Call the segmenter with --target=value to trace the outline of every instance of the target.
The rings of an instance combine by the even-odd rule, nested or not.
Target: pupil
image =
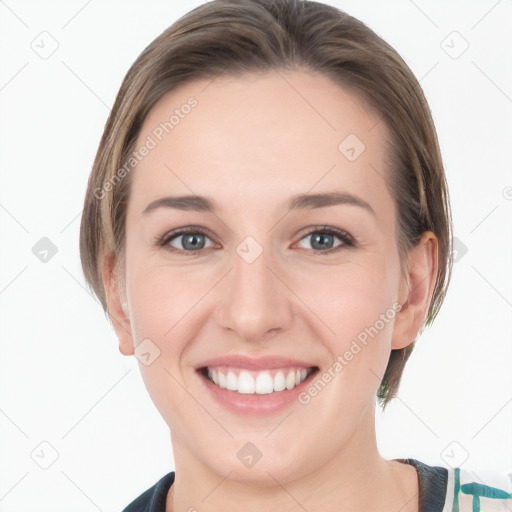
[[[313,247],[315,247],[315,243],[318,241],[319,241],[319,248],[321,249],[325,249],[325,245],[322,246],[322,242],[325,244],[325,240],[328,239],[326,240],[332,239],[332,235],[325,234],[321,234],[313,237]]]
[[[189,249],[196,250],[197,248],[197,242],[198,238],[202,237],[202,235],[196,236],[198,235],[185,235],[183,244],[184,248]],[[188,248],[187,245],[190,242],[191,245]]]

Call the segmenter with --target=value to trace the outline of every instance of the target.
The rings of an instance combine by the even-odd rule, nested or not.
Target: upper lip
[[[221,356],[209,359],[196,366],[196,370],[207,367],[225,366],[250,370],[277,369],[277,368],[296,367],[310,368],[316,366],[309,363],[286,357],[276,356],[266,356],[255,358],[239,354],[237,355],[231,355]]]

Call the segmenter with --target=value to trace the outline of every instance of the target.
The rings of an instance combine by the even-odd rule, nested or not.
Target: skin
[[[413,466],[383,459],[377,450],[375,427],[375,395],[392,349],[403,348],[413,342],[427,313],[436,278],[438,240],[428,231],[408,256],[405,273],[401,271],[395,232],[397,223],[395,205],[386,183],[384,142],[387,126],[352,94],[320,75],[299,70],[235,78],[225,76],[188,83],[164,96],[147,116],[138,140],[141,145],[151,131],[193,95],[199,103],[134,169],[126,223],[126,256],[122,289],[112,275],[112,258],[105,258],[103,273],[109,311],[118,336],[121,354],[130,355],[141,341],[149,338],[161,352],[151,365],[139,367],[149,394],[170,429],[177,478],[167,497],[167,510],[235,511],[243,501],[245,511],[418,511],[418,478]],[[297,358],[325,370],[348,349],[355,337],[397,302],[403,307],[308,405],[294,404],[287,411],[264,417],[245,417],[229,412],[208,397],[194,367],[209,357],[238,353],[256,357],[271,354]],[[360,207],[348,204],[287,212],[287,203],[294,194],[335,191],[351,192],[371,205],[374,215]],[[197,255],[178,254],[156,245],[156,239],[175,229],[197,224],[212,232]],[[166,195],[208,195],[219,205],[216,214],[161,208],[142,214],[149,203]],[[344,229],[356,239],[357,247],[349,247],[335,237],[329,247],[342,246],[338,252],[322,255],[309,235],[325,225]],[[348,134],[355,134],[367,147],[355,161],[349,161],[337,148]],[[236,253],[237,246],[250,234],[260,245],[264,252],[250,265]],[[264,455],[251,469],[244,466],[235,455],[249,441]],[[182,236],[169,243],[185,252]]]

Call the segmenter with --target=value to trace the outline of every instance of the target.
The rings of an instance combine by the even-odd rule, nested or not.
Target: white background
[[[85,288],[78,253],[79,224],[86,182],[106,118],[124,75],[139,53],[176,19],[202,1],[31,1],[1,0],[0,5],[0,79],[1,125],[0,150],[0,223],[2,240],[0,290],[2,356],[0,370],[0,511],[118,511],[174,467],[168,429],[146,391],[134,358],[119,354],[116,338],[100,307]],[[386,458],[411,457],[433,465],[457,465],[474,471],[477,483],[485,470],[512,470],[512,274],[512,176],[509,153],[512,139],[512,70],[510,64],[512,44],[512,3],[506,0],[454,1],[399,0],[390,2],[328,1],[360,19],[396,48],[421,82],[435,118],[449,183],[454,215],[454,234],[468,249],[455,265],[449,294],[434,326],[421,337],[407,365],[399,394],[383,414],[376,410],[380,452]],[[59,251],[44,264],[31,251],[42,237],[48,237]],[[46,48],[58,43],[57,51],[44,60],[32,48],[42,31],[47,31]],[[470,45],[456,60],[446,53],[446,44],[459,51],[462,40],[451,33],[456,30]],[[52,451],[47,442],[59,456],[47,470],[40,467],[51,462]]]

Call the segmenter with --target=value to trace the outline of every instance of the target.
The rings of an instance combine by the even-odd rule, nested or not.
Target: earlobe
[[[114,256],[110,253],[103,258],[102,265],[102,277],[109,318],[113,326],[119,340],[119,350],[124,355],[134,355],[134,346],[128,308],[121,295],[117,276],[115,270]]]
[[[392,342],[392,349],[401,349],[413,343],[427,315],[437,279],[438,269],[438,242],[434,232],[428,231],[423,233],[421,240],[409,253],[407,275],[402,277],[401,290],[401,301],[402,307],[395,320]]]

